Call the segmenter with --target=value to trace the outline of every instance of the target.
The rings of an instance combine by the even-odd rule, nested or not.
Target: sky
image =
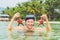
[[[28,1],[29,0],[0,0],[0,7],[2,7],[6,8],[8,5],[8,7],[12,7],[17,6],[17,3],[20,3]]]

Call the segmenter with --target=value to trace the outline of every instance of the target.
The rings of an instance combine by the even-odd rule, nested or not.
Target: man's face
[[[34,20],[33,19],[30,19],[26,20],[26,25],[30,28],[32,28],[34,24]]]

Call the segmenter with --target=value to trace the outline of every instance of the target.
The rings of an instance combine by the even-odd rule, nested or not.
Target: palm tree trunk
[[[34,12],[35,20],[36,22],[36,16]]]

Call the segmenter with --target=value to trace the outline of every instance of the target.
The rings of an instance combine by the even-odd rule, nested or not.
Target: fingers
[[[47,14],[44,14],[40,17],[43,18],[45,21],[47,17]]]
[[[20,14],[18,11],[15,15],[19,16]]]
[[[18,11],[14,16],[15,18],[20,17],[20,13]]]

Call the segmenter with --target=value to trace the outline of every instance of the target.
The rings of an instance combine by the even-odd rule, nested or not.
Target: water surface
[[[28,39],[27,38],[27,37],[23,36],[18,36],[23,34],[21,30],[21,33],[17,33],[17,31],[12,31],[14,32],[11,31],[10,33],[7,29],[8,25],[9,22],[4,21],[0,21],[0,40],[34,40],[40,40],[38,39],[42,40],[41,37],[37,36],[29,36],[28,35]],[[50,35],[49,40],[60,40],[60,23],[56,24],[55,22],[55,24],[51,23],[51,26],[53,30],[52,31]],[[14,23],[13,26],[16,27],[17,25],[17,23]],[[35,22],[35,27],[37,25]],[[47,38],[43,39],[45,40]],[[46,25],[45,24],[45,26],[46,26]],[[23,39],[20,39],[21,38]],[[30,38],[31,39],[29,39],[29,38]]]

